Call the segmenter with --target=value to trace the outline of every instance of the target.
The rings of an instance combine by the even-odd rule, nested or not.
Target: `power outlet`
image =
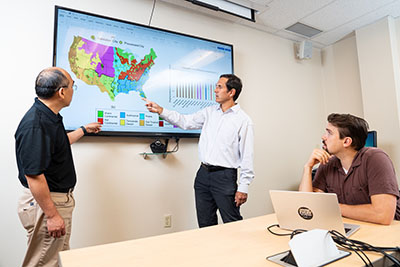
[[[168,215],[165,215],[164,218],[164,228],[171,228],[172,226],[172,217],[169,213]]]

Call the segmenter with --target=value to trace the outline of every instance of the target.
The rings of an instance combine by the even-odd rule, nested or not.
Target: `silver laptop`
[[[270,190],[270,195],[279,226],[283,229],[292,230],[299,229],[310,230],[314,229],[335,230],[346,236],[350,236],[360,228],[360,225],[348,224],[343,224],[341,213],[336,194],[330,193],[305,192],[293,191]]]

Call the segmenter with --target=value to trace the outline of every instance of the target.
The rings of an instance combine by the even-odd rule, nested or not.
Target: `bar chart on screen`
[[[173,86],[170,93],[170,99],[171,99],[170,103],[175,107],[185,108],[190,107],[197,107],[202,108],[216,104],[215,99],[215,94],[214,92],[215,88],[215,84],[211,82],[199,82],[197,83],[178,83]]]

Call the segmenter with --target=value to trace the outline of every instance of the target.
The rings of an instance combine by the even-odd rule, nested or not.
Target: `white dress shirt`
[[[219,105],[210,106],[190,115],[183,115],[175,111],[163,109],[161,116],[170,123],[184,129],[202,129],[199,142],[199,157],[202,163],[230,168],[240,168],[240,176],[238,188],[238,192],[248,193],[248,187],[254,177],[253,164],[253,146],[254,142],[253,129],[253,124],[249,116],[240,108],[239,104],[237,104],[224,112]]]

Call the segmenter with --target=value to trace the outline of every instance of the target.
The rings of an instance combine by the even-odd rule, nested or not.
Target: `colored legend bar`
[[[100,110],[96,110],[97,117],[97,121],[105,127],[125,127],[123,128],[132,127],[156,127],[173,128],[173,125],[165,121],[157,114],[147,112],[137,111],[124,111],[112,109],[102,109]]]

